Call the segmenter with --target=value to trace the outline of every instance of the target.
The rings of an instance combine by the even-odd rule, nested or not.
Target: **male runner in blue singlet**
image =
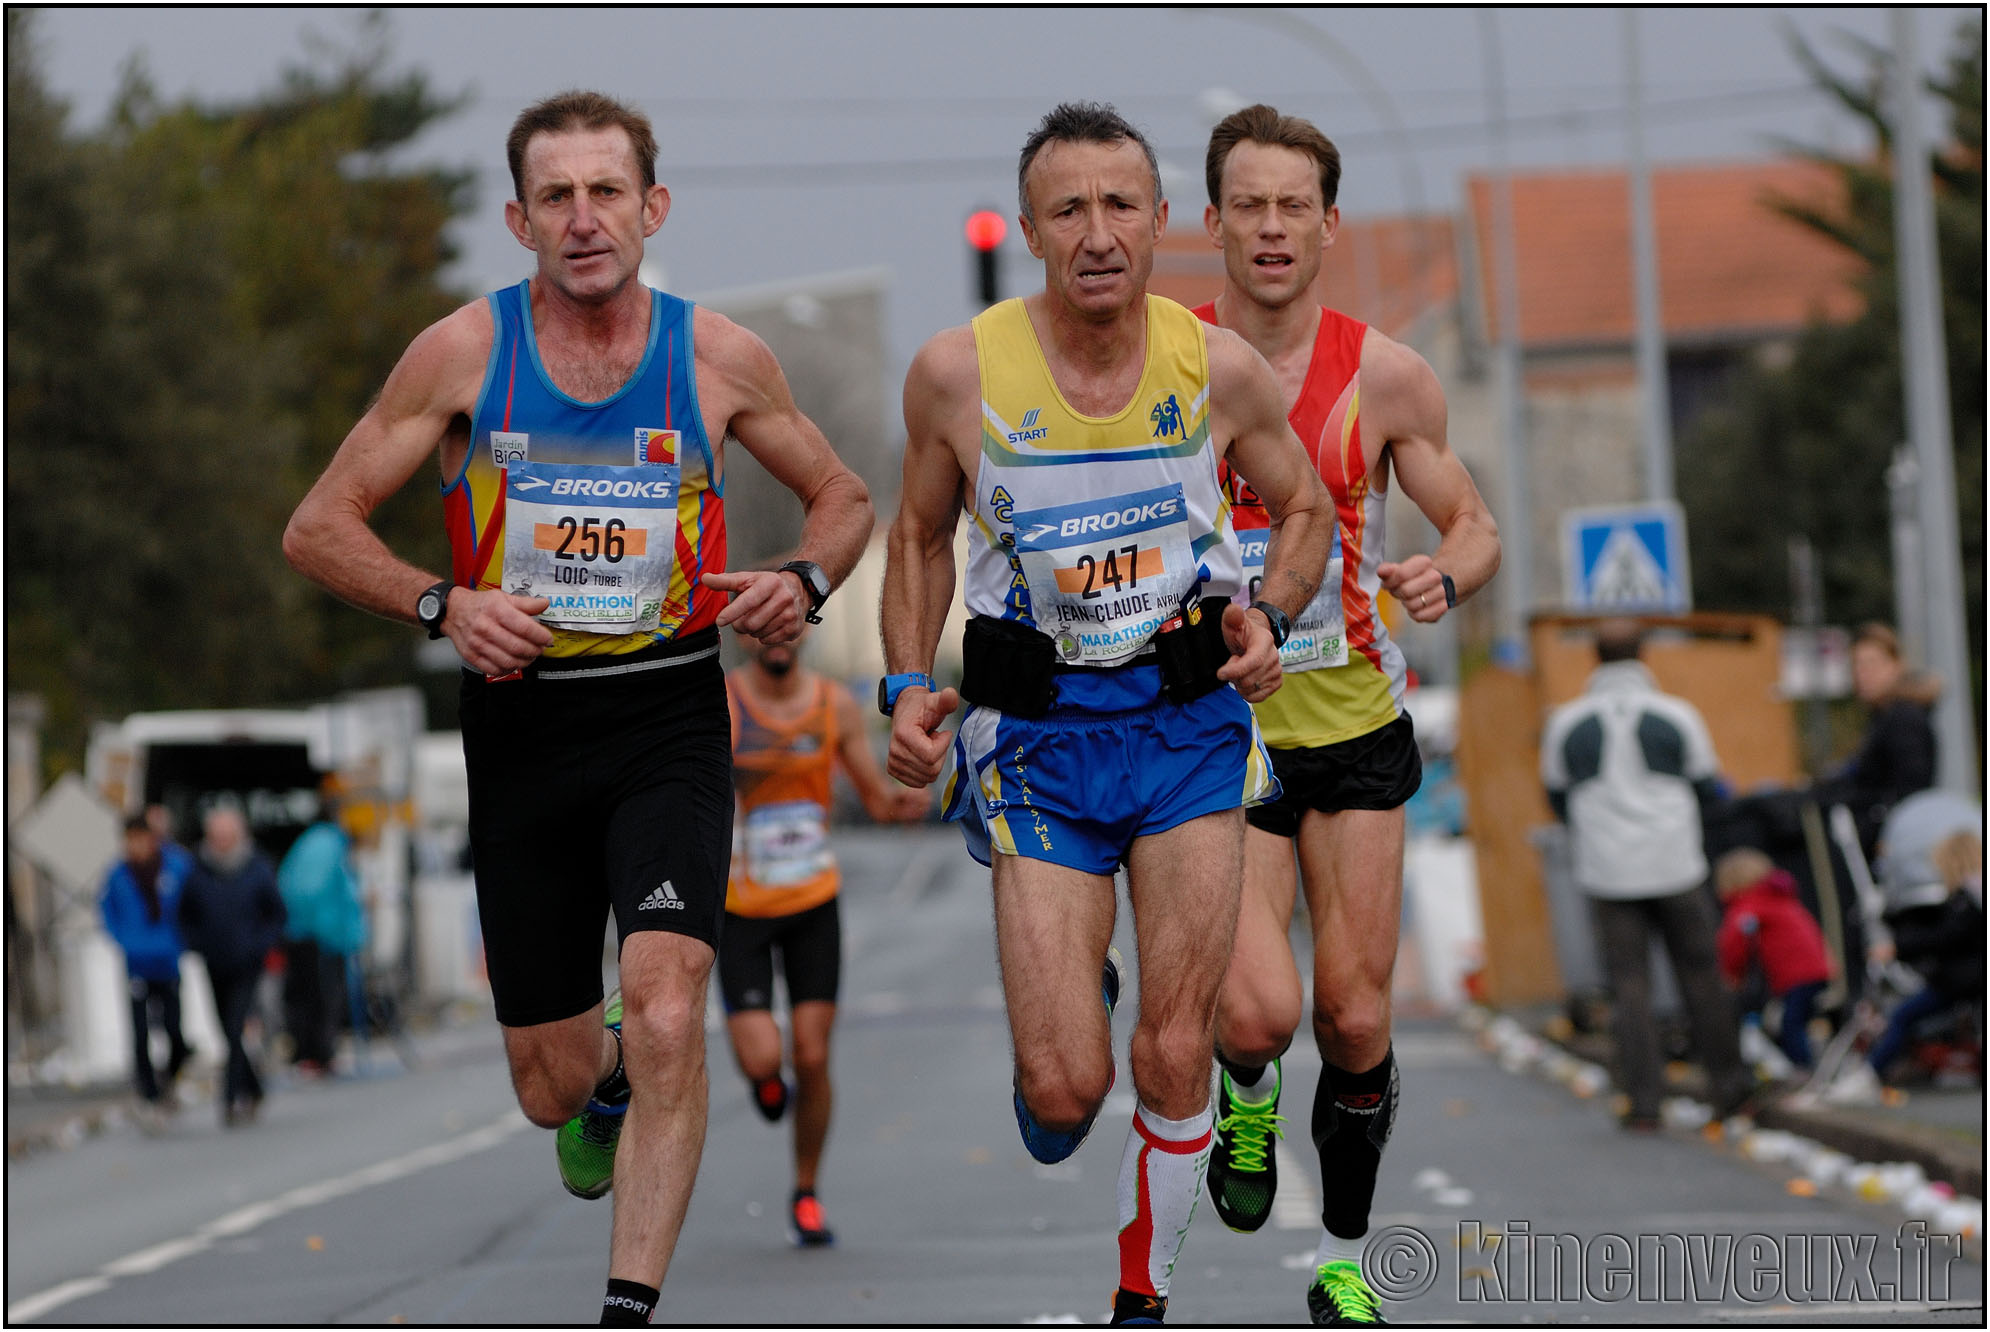
[[[479,908],[495,1005],[520,1106],[532,1122],[555,1130],[562,1182],[583,1198],[616,1194],[604,1322],[648,1322],[686,1210],[704,1140],[707,1094],[703,1009],[726,890],[733,806],[728,715],[716,635],[721,625],[772,644],[792,640],[858,559],[873,524],[868,492],[799,409],[765,343],[721,316],[647,287],[637,278],[645,241],[664,223],[671,196],[655,179],[656,141],[645,116],[597,93],[563,93],[526,109],[506,144],[516,197],[505,204],[506,225],[537,260],[532,278],[463,307],[418,336],[292,519],[284,543],[293,566],[354,605],[449,637],[464,661],[462,716]],[[800,556],[777,571],[725,573],[724,443],[735,439],[802,501]],[[438,453],[453,567],[447,580],[398,559],[366,525],[371,511]],[[619,937],[619,996],[604,1006],[599,947],[611,908]]]

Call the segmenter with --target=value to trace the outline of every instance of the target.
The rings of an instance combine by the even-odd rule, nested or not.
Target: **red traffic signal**
[[[1005,218],[996,211],[985,209],[974,212],[968,217],[965,224],[966,239],[973,248],[984,253],[994,251],[1005,238],[1007,227]]]

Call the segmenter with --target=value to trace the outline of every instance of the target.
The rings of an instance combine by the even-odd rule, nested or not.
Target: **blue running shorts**
[[[991,864],[990,850],[1107,876],[1126,860],[1134,838],[1159,833],[1200,816],[1276,798],[1279,789],[1252,710],[1235,688],[1227,684],[1185,705],[1163,698],[1158,665],[1059,672],[1054,705],[1042,718],[1024,719],[970,704],[957,729],[944,793],[944,817],[961,823],[969,851],[981,864]]]

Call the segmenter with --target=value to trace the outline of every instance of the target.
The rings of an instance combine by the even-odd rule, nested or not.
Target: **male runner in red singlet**
[[[868,741],[856,702],[847,689],[799,664],[800,641],[775,645],[742,637],[751,660],[728,675],[736,799],[734,850],[718,964],[733,1054],[751,1087],[755,1108],[771,1122],[779,1121],[791,1100],[782,1073],[781,1038],[771,1011],[775,950],[779,950],[789,1005],[794,1086],[794,1184],[789,1220],[796,1244],[811,1248],[834,1242],[815,1192],[831,1111],[829,1042],[836,1011],[841,959],[840,872],[827,838],[833,768],[841,765],[871,818],[879,822],[917,822],[928,810],[926,793],[889,783]]]
[[[1247,812],[1246,881],[1233,955],[1220,998],[1217,1037],[1220,1082],[1216,1140],[1207,1179],[1216,1210],[1233,1229],[1255,1231],[1269,1213],[1274,1189],[1280,1056],[1299,1023],[1303,992],[1288,937],[1297,879],[1304,883],[1314,935],[1314,1032],[1324,1063],[1311,1117],[1324,1180],[1323,1230],[1307,1300],[1314,1322],[1332,1325],[1381,1321],[1358,1266],[1378,1167],[1395,1113],[1397,1078],[1390,1037],[1390,982],[1397,948],[1406,801],[1420,784],[1421,768],[1405,697],[1404,659],[1385,629],[1376,597],[1386,588],[1419,623],[1432,623],[1491,579],[1501,555],[1494,523],[1469,474],[1447,445],[1445,395],[1418,353],[1349,317],[1315,305],[1310,292],[1338,224],[1339,152],[1315,126],[1258,104],[1225,118],[1213,131],[1206,158],[1206,228],[1225,258],[1225,290],[1198,315],[1240,334],[1272,364],[1294,427],[1333,498],[1339,521],[1325,579],[1281,648],[1282,688],[1254,706],[1284,793]],[[1384,498],[1392,466],[1400,484],[1442,536],[1435,554],[1382,563]],[[1262,556],[1262,511],[1246,482],[1228,475],[1247,574]]]

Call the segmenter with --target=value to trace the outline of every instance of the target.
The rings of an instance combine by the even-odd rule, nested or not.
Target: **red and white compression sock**
[[[1170,1279],[1202,1189],[1212,1144],[1213,1106],[1183,1121],[1163,1118],[1142,1105],[1138,1107],[1127,1140],[1118,1177],[1120,1286],[1125,1291],[1166,1297]]]

